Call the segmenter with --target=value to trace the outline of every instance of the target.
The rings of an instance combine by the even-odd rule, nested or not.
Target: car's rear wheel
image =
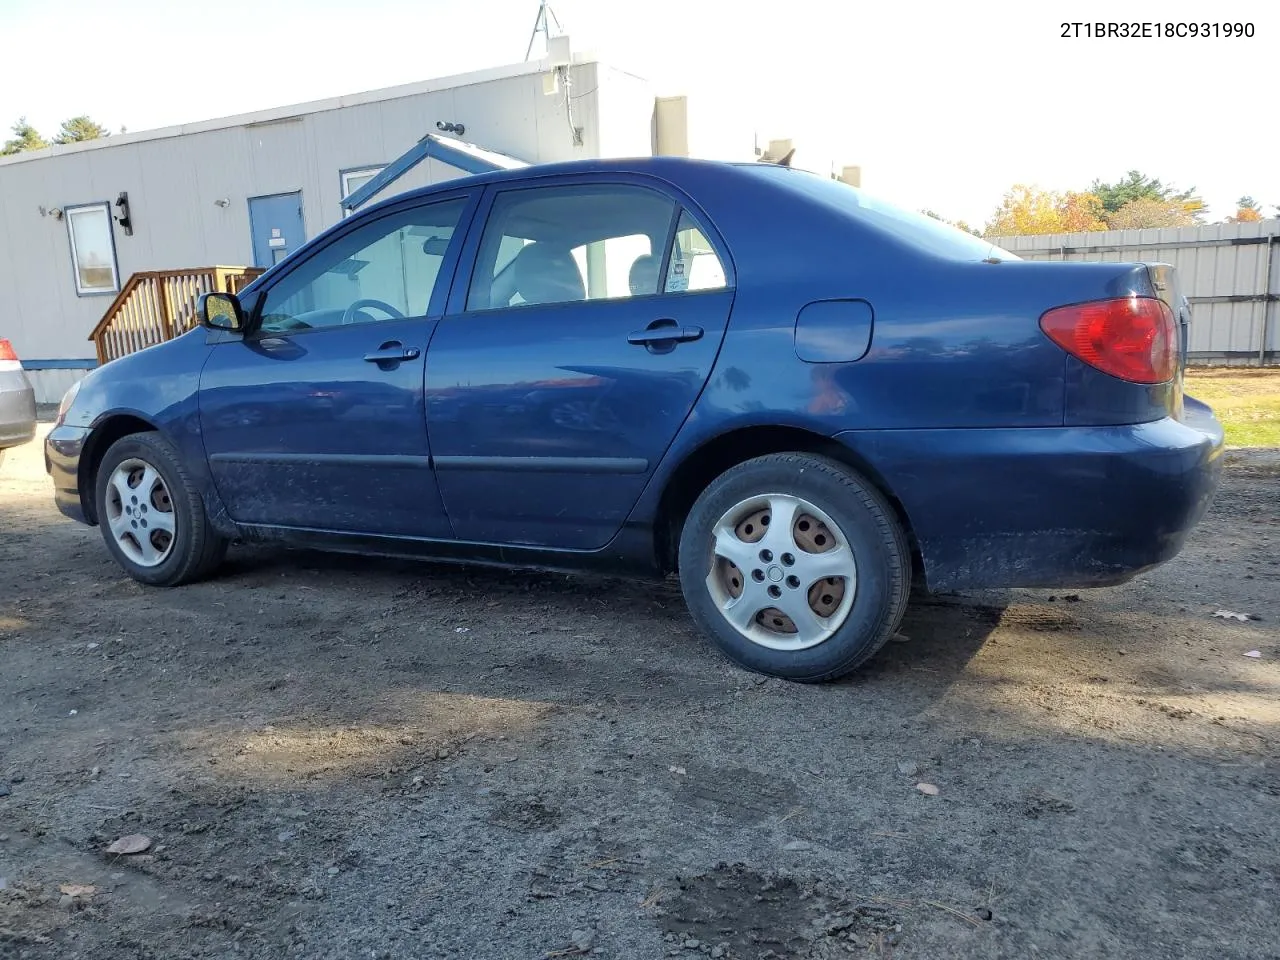
[[[119,564],[137,581],[158,586],[173,586],[199,579],[219,564],[226,553],[227,543],[209,524],[201,495],[172,444],[157,433],[137,433],[116,441],[106,452],[97,472],[96,497],[97,516],[107,547]]]
[[[679,545],[680,580],[693,618],[731,659],[750,670],[802,682],[826,681],[849,673],[875,654],[896,629],[906,608],[911,576],[910,555],[904,534],[890,506],[876,488],[837,461],[807,454],[787,453],[760,457],[731,468],[711,483],[695,503],[684,524]]]

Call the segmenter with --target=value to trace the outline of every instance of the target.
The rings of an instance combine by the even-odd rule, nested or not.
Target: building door
[[[269,268],[302,245],[305,240],[305,234],[302,213],[302,192],[289,193],[249,198],[250,223],[255,267]]]

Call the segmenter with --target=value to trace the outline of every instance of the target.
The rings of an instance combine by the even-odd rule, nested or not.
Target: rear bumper
[[[1027,429],[849,432],[836,436],[869,464],[903,505],[921,554],[929,590],[1019,587],[1087,587],[1119,584],[1176,556],[1211,501],[1221,473],[1223,430],[1207,406],[1188,398],[1183,418],[1124,426]]]
[[[28,442],[35,436],[37,412],[33,388],[26,386],[15,389],[0,388],[0,448],[14,447]]]
[[[36,424],[34,419],[17,423],[7,422],[0,422],[0,449],[4,449],[19,446],[28,442],[33,439],[36,433]]]
[[[79,480],[79,465],[82,452],[90,431],[86,428],[59,425],[53,428],[46,437],[44,447],[46,469],[53,481],[55,505],[65,516],[82,523],[90,523],[81,498]]]

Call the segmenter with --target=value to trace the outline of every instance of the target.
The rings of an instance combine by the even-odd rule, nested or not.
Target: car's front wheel
[[[228,542],[210,526],[200,493],[173,446],[158,433],[136,433],[118,440],[108,449],[98,468],[95,494],[98,521],[108,548],[117,561],[134,579],[150,585],[173,586],[199,579],[219,564],[225,554]]]
[[[785,453],[760,457],[731,468],[711,483],[693,505],[680,537],[679,564],[682,588],[693,617],[730,658],[750,670],[806,683],[830,680],[851,672],[872,656],[891,636],[905,612],[911,577],[910,555],[904,534],[891,507],[876,488],[838,462],[809,454]]]

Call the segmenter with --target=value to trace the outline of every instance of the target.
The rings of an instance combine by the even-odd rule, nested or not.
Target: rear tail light
[[[1143,297],[1129,297],[1090,302],[1055,308],[1041,316],[1040,325],[1047,336],[1073,356],[1103,372],[1128,382],[1151,384],[1168,381],[1176,374],[1179,356],[1175,319],[1169,307],[1162,300]]]
[[[0,338],[0,361],[17,361],[18,357],[11,344],[7,339]]]

